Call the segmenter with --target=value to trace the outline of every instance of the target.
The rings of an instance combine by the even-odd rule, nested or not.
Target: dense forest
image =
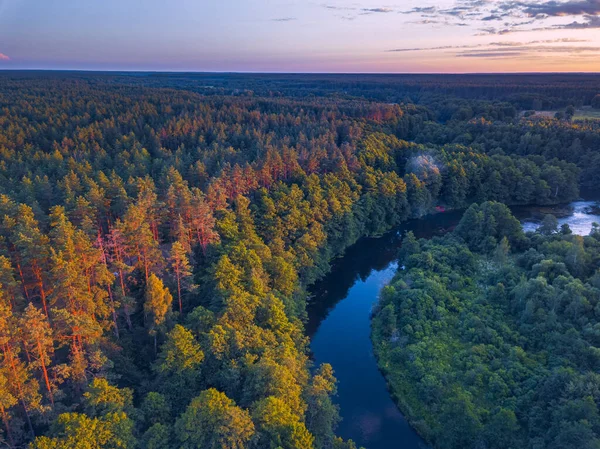
[[[536,233],[524,234],[518,221],[504,204],[487,202],[469,207],[453,234],[430,240],[416,240],[411,232],[403,240],[400,270],[390,286],[385,287],[373,324],[373,338],[380,365],[388,380],[391,390],[416,427],[439,448],[594,448],[600,446],[600,390],[598,336],[600,324],[600,227],[595,226],[587,237],[573,235],[567,224],[558,229],[556,218],[548,215]]]
[[[342,74],[287,74],[199,73],[121,72],[94,73],[93,80],[87,72],[13,71],[0,74],[0,78],[44,82],[51,80],[60,81],[67,80],[87,83],[91,82],[95,85],[128,85],[132,86],[182,89],[211,96],[233,95],[240,96],[312,98],[329,96],[335,98],[359,98],[388,103],[423,103],[444,102],[451,104],[457,97],[476,104],[501,101],[510,103],[520,110],[537,109],[549,109],[569,106],[590,105],[600,90],[600,83],[596,74],[591,73],[529,74],[459,74],[430,75]]]
[[[354,448],[354,443],[336,438],[335,378],[330,365],[312,366],[303,329],[308,286],[328,271],[330,261],[362,236],[378,234],[407,219],[431,212],[435,207],[458,208],[489,200],[513,204],[558,204],[578,198],[580,181],[590,187],[599,181],[589,172],[598,160],[598,131],[594,124],[520,117],[521,106],[511,98],[524,90],[512,77],[505,82],[502,101],[462,93],[487,84],[477,80],[452,81],[450,94],[444,78],[406,81],[420,97],[399,101],[408,91],[386,78],[367,80],[214,75],[220,86],[207,87],[208,76],[167,75],[6,72],[0,74],[0,389],[1,441],[6,447],[57,448]],[[596,79],[582,78],[554,81],[570,85],[558,104],[590,103]],[[515,250],[530,247],[531,260],[539,264],[546,248],[537,240],[519,235],[508,242]],[[464,248],[465,270],[475,267],[477,257]],[[587,266],[578,259],[580,282],[586,290]],[[544,83],[532,79],[534,95],[545,96]],[[570,243],[590,257],[589,243]],[[434,433],[437,416],[432,411],[428,423]],[[515,433],[522,441],[531,435],[523,430]],[[479,246],[489,251],[490,238]]]

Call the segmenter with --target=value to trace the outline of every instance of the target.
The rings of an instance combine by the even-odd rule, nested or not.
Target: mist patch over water
[[[440,166],[432,155],[426,154],[421,154],[409,160],[406,167],[408,173],[414,173],[420,181],[427,183],[430,182],[432,177],[439,177],[441,171]]]

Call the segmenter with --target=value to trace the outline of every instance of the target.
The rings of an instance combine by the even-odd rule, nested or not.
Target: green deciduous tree
[[[315,439],[315,447],[329,447],[335,439],[334,431],[340,419],[338,406],[333,403],[332,398],[337,393],[336,380],[331,365],[327,364],[322,364],[312,378],[307,390],[307,397],[306,426]]]
[[[544,216],[544,218],[541,224],[537,230],[544,235],[550,235],[554,234],[558,232],[558,220],[554,215],[548,214]]]
[[[262,447],[274,449],[281,447],[292,449],[309,449],[313,448],[313,437],[305,426],[291,410],[287,404],[281,399],[272,396],[261,400],[255,406],[253,412],[253,416],[257,424],[261,437],[259,444]]]
[[[251,440],[255,433],[254,425],[248,412],[236,406],[234,402],[224,394],[214,389],[204,391],[190,403],[186,410],[177,420],[175,426],[175,434],[182,449],[193,449],[202,448],[211,449],[215,448],[226,449],[243,449],[248,447]]]
[[[112,412],[100,418],[90,418],[84,414],[74,413],[61,414],[57,419],[50,432],[50,436],[39,437],[30,445],[30,449],[100,449],[115,448],[132,449],[136,447],[136,441],[133,435],[133,423],[124,412]]]

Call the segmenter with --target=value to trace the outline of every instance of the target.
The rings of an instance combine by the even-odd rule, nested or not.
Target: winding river
[[[344,256],[334,262],[330,273],[311,288],[312,298],[308,307],[309,318],[306,328],[311,341],[311,353],[316,364],[331,363],[338,381],[338,394],[336,398],[342,419],[336,434],[369,449],[410,449],[427,448],[426,444],[410,426],[389,395],[384,378],[378,370],[370,339],[370,314],[382,287],[391,280],[396,271],[398,250],[404,233],[411,230],[419,238],[428,238],[445,233],[456,225],[462,216],[463,211],[450,211],[406,222],[396,229],[377,238],[364,238],[347,250]],[[588,235],[593,222],[600,222],[599,210],[592,208],[599,205],[594,201],[578,201],[566,207],[544,208],[514,208],[513,213],[523,222],[525,230],[534,230],[543,213],[553,213],[560,216],[559,224],[568,223],[575,234]]]

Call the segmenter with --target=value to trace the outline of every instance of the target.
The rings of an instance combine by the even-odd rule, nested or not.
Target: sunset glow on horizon
[[[0,69],[54,69],[255,72],[433,73],[488,72],[600,72],[600,0],[525,1],[501,0],[452,0],[392,3],[370,0],[360,2],[333,0],[328,2],[287,0],[263,1],[224,0],[217,2],[178,0],[166,3],[157,0],[101,1],[56,0],[52,2],[36,0],[0,0]]]

